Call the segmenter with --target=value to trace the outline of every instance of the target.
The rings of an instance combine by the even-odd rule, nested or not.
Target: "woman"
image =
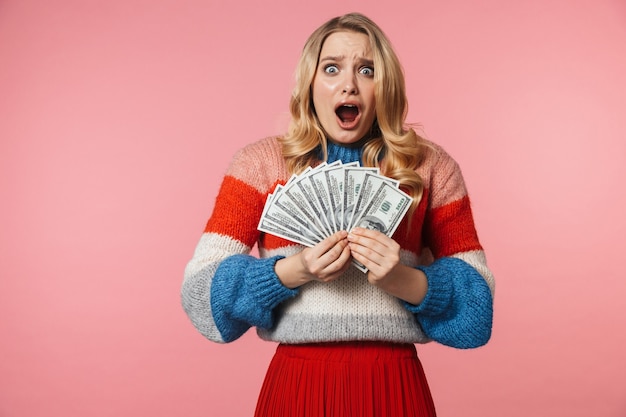
[[[314,32],[306,42],[297,70],[297,83],[290,102],[292,120],[287,135],[261,140],[241,149],[234,158],[221,186],[212,215],[185,272],[181,302],[195,327],[210,340],[221,343],[232,342],[253,326],[262,339],[279,343],[262,388],[256,411],[256,416],[435,416],[432,399],[414,344],[434,341],[457,348],[471,348],[483,345],[491,338],[493,280],[476,234],[467,193],[458,165],[442,148],[421,138],[405,124],[407,105],[402,68],[386,36],[373,21],[360,14],[349,14],[329,20]],[[382,174],[400,181],[400,188],[414,198],[411,209],[391,238],[378,231],[357,227],[350,231],[341,230],[310,248],[256,230],[267,196],[290,177],[322,162],[339,161],[379,167]],[[366,266],[367,274],[352,266],[352,259]],[[258,244],[260,259],[248,254]]]

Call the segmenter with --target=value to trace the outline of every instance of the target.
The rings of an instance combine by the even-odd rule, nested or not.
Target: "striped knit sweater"
[[[369,284],[364,274],[352,266],[338,279],[330,283],[310,282],[296,289],[289,289],[282,285],[274,271],[274,264],[278,259],[300,252],[304,247],[278,237],[257,231],[257,226],[268,194],[279,184],[284,184],[289,177],[277,138],[267,138],[242,148],[235,156],[222,183],[214,208],[192,258],[186,267],[182,291],[182,304],[192,323],[208,339],[221,343],[232,342],[253,326],[262,339],[285,343],[301,343],[366,340],[414,343],[424,343],[432,340],[456,348],[470,348],[484,345],[491,336],[494,282],[476,233],[466,188],[458,165],[445,151],[435,144],[417,171],[425,183],[423,198],[414,213],[410,229],[406,217],[392,236],[401,245],[401,262],[424,271],[428,281],[428,291],[421,304],[413,305],[396,298]],[[345,162],[360,161],[362,150],[329,144],[328,163],[338,160]],[[260,257],[248,255],[256,243]]]

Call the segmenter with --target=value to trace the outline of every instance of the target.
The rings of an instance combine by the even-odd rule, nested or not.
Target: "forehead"
[[[359,57],[371,59],[372,55],[371,47],[369,37],[365,34],[359,32],[349,31],[341,31],[330,34],[324,41],[320,54],[320,60],[327,56],[340,57],[348,57],[350,58]]]

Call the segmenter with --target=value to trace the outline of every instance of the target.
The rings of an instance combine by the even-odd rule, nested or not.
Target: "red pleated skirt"
[[[351,342],[296,345],[280,344],[269,366],[258,400],[255,417],[430,417],[436,415],[430,391],[414,345],[410,344],[395,344],[380,342]]]

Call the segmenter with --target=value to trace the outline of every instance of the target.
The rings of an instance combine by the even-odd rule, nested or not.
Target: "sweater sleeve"
[[[428,337],[442,344],[457,348],[474,348],[486,344],[492,335],[494,281],[492,274],[487,266],[483,249],[479,242],[472,215],[469,197],[458,164],[442,150],[430,179],[430,199],[425,217],[423,233],[425,245],[432,251],[434,263],[416,267],[426,274],[429,288],[424,299],[419,305],[404,304],[413,313]]]
[[[284,287],[274,272],[274,266],[279,257],[261,259],[248,255],[259,237],[257,226],[264,204],[264,200],[271,183],[260,178],[259,173],[267,172],[272,159],[272,154],[265,155],[257,150],[245,148],[235,156],[220,188],[213,211],[192,258],[186,266],[181,293],[181,301],[184,309],[196,329],[207,338],[218,343],[227,343],[239,338],[252,326],[270,328],[273,324],[273,309],[283,301],[296,295],[298,291]]]
[[[275,262],[282,257],[260,259],[243,255],[234,255],[221,262],[216,271],[212,284],[210,301],[214,322],[224,343],[238,339],[251,326],[268,329],[273,326],[273,309],[283,301],[297,294],[298,290],[285,288],[274,272]]]
[[[408,309],[415,314],[418,321],[427,335],[434,340],[445,345],[457,348],[474,348],[486,344],[490,338],[492,326],[492,295],[490,289],[485,280],[471,265],[460,259],[452,257],[445,257],[437,260],[429,266],[417,267],[424,272],[428,281],[428,291],[424,300],[417,306],[405,303]]]

